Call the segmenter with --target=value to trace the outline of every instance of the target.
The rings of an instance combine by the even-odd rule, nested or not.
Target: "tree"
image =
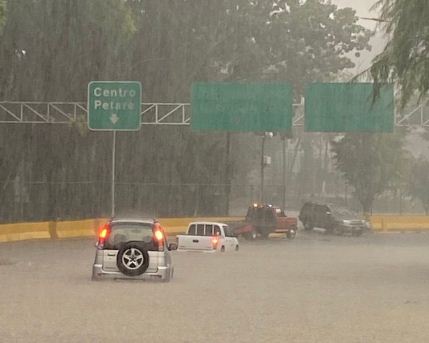
[[[214,60],[227,71],[223,76],[227,79],[251,81],[274,80],[288,81],[293,84],[298,98],[302,95],[305,85],[310,82],[332,80],[339,71],[354,67],[354,63],[349,59],[349,53],[370,50],[369,42],[370,32],[357,23],[358,19],[354,10],[347,8],[341,9],[327,1],[315,0],[302,1],[298,0],[255,1],[241,0],[238,6],[231,7],[229,14],[234,24],[233,28],[232,39],[226,41],[227,46],[223,47],[222,54],[214,54]],[[225,54],[224,51],[231,51],[231,54]]]
[[[420,95],[420,99],[428,92],[429,86],[429,4],[427,0],[379,0],[375,5],[381,9],[381,20],[384,21],[384,27],[389,39],[388,43],[382,53],[377,56],[374,60],[370,71],[375,83],[375,94],[377,95],[382,84],[386,82],[398,82],[400,86],[402,94],[401,102],[403,107],[417,91]]]
[[[354,194],[362,206],[364,213],[371,213],[374,200],[391,186],[401,177],[401,169],[405,156],[405,152],[403,148],[403,134],[393,134],[349,133],[340,139],[331,142],[337,169],[342,173],[348,184],[354,187]]]
[[[357,24],[355,13],[350,9],[339,9],[328,1],[316,0],[299,1],[199,0],[155,1],[151,0],[14,0],[8,2],[7,18],[0,46],[0,99],[47,101],[84,101],[89,80],[126,79],[142,81],[144,101],[185,102],[189,100],[191,85],[193,81],[290,81],[300,97],[307,82],[331,80],[336,72],[354,66],[348,57],[350,52],[368,49],[369,32]],[[228,187],[219,187],[246,173],[251,154],[259,157],[259,145],[252,144],[253,135],[233,136],[229,146],[226,134],[216,134],[209,137],[196,134],[185,128],[144,126],[140,132],[117,136],[117,180],[124,183],[118,186],[118,202],[131,209],[163,208],[165,214],[194,214],[196,202],[201,213],[211,214],[216,201],[226,203],[218,194],[228,194]],[[94,195],[87,190],[69,187],[63,180],[98,182],[104,186],[94,188],[102,202],[109,196],[110,156],[111,136],[103,133],[81,135],[75,128],[50,126],[37,128],[29,127],[24,141],[21,128],[11,129],[1,128],[0,140],[22,153],[22,159],[29,162],[27,179],[51,183],[51,206],[69,215],[93,216],[92,208]],[[0,171],[0,179],[15,178],[16,167],[14,151],[10,147]],[[40,202],[30,201],[30,214],[49,207],[42,204],[48,200],[45,193]],[[241,159],[226,167],[225,157],[230,151]],[[36,199],[42,191],[33,187],[31,199]],[[81,207],[79,211],[68,199],[77,199]],[[0,205],[1,215],[9,216],[10,211]],[[42,216],[46,218],[54,214],[48,209]],[[0,199],[2,205],[7,203],[6,195]],[[25,149],[25,140],[33,149]],[[194,188],[204,193],[199,196]],[[95,199],[102,209],[104,204]]]
[[[415,199],[419,200],[424,208],[426,214],[429,214],[429,172],[428,174],[429,166],[429,161],[425,159],[421,158],[414,161],[411,169],[410,174],[408,189],[409,194]]]
[[[2,32],[3,26],[5,21],[6,11],[6,0],[0,0],[0,35]]]
[[[121,1],[111,0],[76,1],[64,0],[41,0],[35,1],[16,0],[7,2],[7,16],[0,48],[0,98],[9,100],[62,101],[81,101],[86,96],[86,86],[90,80],[94,80],[122,78],[129,68],[126,52],[131,38],[135,31],[133,14],[128,6]]]

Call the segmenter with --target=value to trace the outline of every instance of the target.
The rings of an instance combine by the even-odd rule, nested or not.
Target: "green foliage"
[[[293,84],[300,96],[304,86],[308,82],[332,79],[337,72],[355,66],[347,55],[350,51],[359,51],[371,48],[368,44],[370,32],[363,27],[357,24],[357,18],[354,11],[349,8],[339,10],[336,6],[324,1],[314,0],[303,2],[298,0],[290,1],[281,0],[273,2],[267,1],[256,1],[240,0],[236,6],[227,5],[227,19],[232,22],[227,28],[224,37],[230,37],[216,47],[213,64],[222,67],[224,71],[223,78],[231,80],[287,80]]]
[[[348,184],[354,187],[354,194],[361,204],[364,212],[367,213],[371,212],[373,202],[377,196],[389,189],[392,185],[396,184],[401,176],[402,165],[405,158],[405,152],[403,149],[403,134],[395,133],[397,134],[347,134],[339,140],[331,142],[337,169],[344,175]]]
[[[376,86],[376,95],[379,89],[381,83],[398,81],[401,88],[402,94],[402,106],[404,106],[417,91],[422,98],[428,92],[429,86],[429,4],[428,0],[378,0],[377,5],[381,10],[381,19],[385,21],[384,27],[389,39],[384,51],[376,57],[370,70]]]
[[[6,11],[7,5],[6,0],[0,0],[0,35],[2,32],[6,17]]]
[[[409,181],[408,186],[408,191],[411,196],[415,199],[420,201],[424,209],[426,214],[429,214],[429,161],[421,158],[414,161],[411,168]]]
[[[111,0],[78,1],[58,0],[39,0],[35,1],[16,0],[8,2],[8,14],[0,49],[2,60],[0,67],[0,98],[27,100],[56,100],[63,101],[84,99],[88,82],[94,79],[123,79],[122,75],[129,70],[129,44],[136,30],[132,11],[123,1]]]
[[[352,9],[339,9],[326,0],[251,1],[247,0],[178,0],[172,1],[132,0],[13,0],[8,2],[7,18],[0,46],[0,99],[36,101],[85,101],[88,82],[92,80],[136,80],[142,83],[144,101],[163,102],[184,102],[190,99],[191,84],[195,81],[289,81],[301,96],[305,83],[335,79],[335,73],[354,66],[348,56],[350,52],[368,49],[369,31],[357,24],[357,17]],[[260,147],[250,135],[231,137],[231,159],[227,161],[228,139],[223,133],[204,138],[189,130],[170,127],[143,127],[141,132],[118,136],[118,180],[141,183],[163,184],[163,192],[139,192],[135,186],[133,196],[144,206],[158,205],[168,214],[192,214],[197,206],[199,213],[212,211],[212,196],[204,197],[203,189],[189,191],[184,185],[230,184],[233,175],[242,182],[254,165],[251,157],[258,159]],[[95,180],[108,184],[110,176],[110,135],[96,134],[79,135],[76,128],[67,129],[56,126],[54,131],[52,127],[28,128],[28,139],[37,152],[25,150],[18,128],[2,138],[17,151],[7,156],[0,178],[15,177],[16,152],[21,151],[29,170],[36,170],[32,176],[36,180]],[[40,197],[49,202],[46,217],[53,215],[52,209],[59,206],[65,211],[72,207],[60,202],[53,192]],[[79,215],[91,215],[92,207],[82,200]],[[103,199],[109,199],[108,187],[96,194]],[[228,194],[216,188],[216,196]],[[79,199],[73,193],[66,198]]]

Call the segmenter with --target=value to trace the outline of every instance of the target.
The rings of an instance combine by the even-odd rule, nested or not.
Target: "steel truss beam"
[[[395,125],[399,127],[429,127],[429,99],[427,99],[414,109],[406,113],[400,114],[396,114],[395,121]]]
[[[0,124],[71,124],[77,122],[87,122],[87,104],[83,102],[32,102],[0,101]],[[180,125],[185,126],[190,125],[191,119],[191,107],[189,103],[142,103],[141,118],[141,125]],[[402,114],[397,113],[395,117],[395,126],[400,127],[429,127],[429,100],[426,100],[413,110],[408,113]],[[293,126],[298,127],[304,125],[304,103],[293,104],[295,113],[293,120]]]

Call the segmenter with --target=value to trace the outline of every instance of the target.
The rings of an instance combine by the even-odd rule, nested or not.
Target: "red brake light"
[[[110,233],[111,229],[110,224],[108,223],[106,224],[104,224],[101,228],[100,226],[98,241],[98,245],[97,243],[98,248],[103,249],[105,241],[108,237]]]
[[[213,237],[212,238],[212,245],[213,249],[216,249],[218,244],[218,242],[219,240],[217,236]]]
[[[164,235],[162,231],[160,230],[155,230],[154,232],[154,236],[156,244],[158,245],[158,249],[159,251],[163,251],[164,249]]]
[[[155,237],[158,241],[162,241],[164,239],[164,235],[163,234],[161,231],[157,230],[156,232],[155,230]]]
[[[107,228],[103,228],[101,232],[100,233],[99,238],[105,239],[107,235],[108,231]]]

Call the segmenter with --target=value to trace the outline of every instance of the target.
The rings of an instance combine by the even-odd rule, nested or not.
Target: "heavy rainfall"
[[[131,340],[157,342],[425,342],[429,341],[429,115],[429,1],[417,0],[0,0],[0,342],[111,342]]]

